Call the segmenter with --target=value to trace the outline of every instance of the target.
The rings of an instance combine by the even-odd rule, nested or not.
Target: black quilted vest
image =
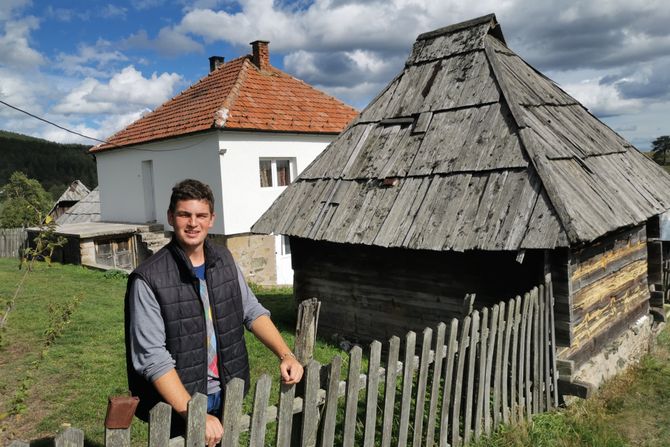
[[[197,392],[207,395],[207,356],[205,319],[203,307],[199,294],[199,281],[193,272],[191,262],[174,240],[136,268],[128,280],[129,286],[135,278],[142,278],[154,292],[161,309],[166,335],[166,346],[176,363],[175,369],[188,392],[192,395]],[[245,382],[245,392],[249,384],[249,364],[244,338],[243,313],[242,300],[236,267],[229,251],[205,241],[206,277],[218,347],[219,371],[224,393],[226,383],[233,378],[242,378]],[[148,411],[162,399],[153,386],[134,370],[130,357],[129,336],[129,311],[127,290],[125,301],[126,358],[129,388],[133,396],[139,396],[140,402],[136,414],[140,419],[148,420]]]

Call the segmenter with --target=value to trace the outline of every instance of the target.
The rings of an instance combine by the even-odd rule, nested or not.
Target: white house
[[[292,282],[289,245],[282,236],[250,235],[250,228],[281,192],[328,144],[358,114],[354,109],[270,65],[267,41],[254,41],[252,45],[253,53],[225,63],[221,57],[210,57],[210,73],[192,86],[108,139],[108,143],[91,148],[97,160],[102,220],[106,222],[161,223],[167,228],[166,211],[172,186],[184,178],[195,178],[210,184],[215,194],[217,218],[212,232],[214,241],[226,244],[249,279],[260,284],[287,284]]]

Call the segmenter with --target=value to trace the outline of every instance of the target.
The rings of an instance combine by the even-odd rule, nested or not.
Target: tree
[[[17,171],[11,175],[8,183],[0,190],[0,199],[2,202],[2,209],[0,215],[0,227],[11,228],[24,227],[40,225],[52,205],[50,197],[37,180],[28,178],[24,173]]]
[[[667,156],[670,151],[670,136],[666,135],[656,138],[652,143],[652,156],[655,161],[660,164],[665,166],[666,164]]]

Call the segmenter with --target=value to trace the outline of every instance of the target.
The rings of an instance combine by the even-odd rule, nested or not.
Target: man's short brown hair
[[[210,213],[214,213],[214,198],[212,190],[209,185],[206,184],[194,179],[185,179],[176,184],[172,189],[169,207],[169,212],[174,213],[178,201],[189,200],[203,200],[209,203]]]

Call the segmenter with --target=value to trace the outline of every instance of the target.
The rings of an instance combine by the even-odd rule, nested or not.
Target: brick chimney
[[[222,56],[213,56],[209,57],[209,69],[210,73],[212,72],[224,64],[225,60],[226,59]]]
[[[252,61],[259,69],[264,70],[269,66],[269,41],[258,40],[251,42],[252,48]]]

